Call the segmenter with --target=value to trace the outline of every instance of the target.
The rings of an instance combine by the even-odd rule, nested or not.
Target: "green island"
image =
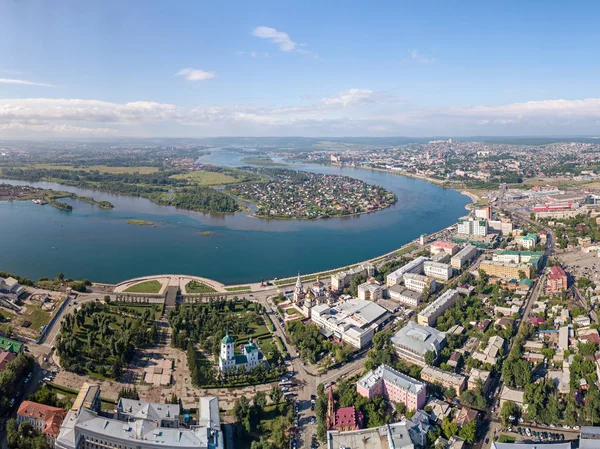
[[[301,171],[271,168],[256,168],[248,167],[247,170],[267,176],[269,180],[230,186],[226,187],[226,191],[239,198],[257,204],[258,208],[254,216],[275,219],[315,219],[355,215],[372,212],[386,208],[397,202],[397,196],[381,187],[368,184],[360,180],[344,176],[319,174]]]
[[[259,165],[267,167],[286,167],[289,165],[282,163],[273,161],[272,157],[266,156],[261,157],[257,156],[258,157],[251,157],[241,158],[241,162],[252,165]]]
[[[150,221],[143,220],[139,219],[131,219],[127,221],[127,224],[138,226],[154,226],[155,224],[154,222]]]
[[[211,232],[209,231],[202,231],[200,234],[203,236],[210,236],[211,234]]]
[[[132,285],[123,291],[129,293],[159,293],[162,287],[162,285],[159,281],[155,280],[150,280],[148,281],[140,282]]]
[[[0,184],[0,201],[23,201],[30,200],[37,204],[42,205],[47,204],[60,210],[69,211],[73,209],[72,205],[56,200],[68,198],[73,199],[91,204],[103,209],[110,209],[114,207],[109,201],[97,201],[92,198],[79,195],[69,192],[57,191],[50,189],[44,189],[28,186],[16,186],[8,184]]]
[[[191,281],[186,285],[186,289],[187,293],[213,293],[218,291],[203,282],[195,281]]]

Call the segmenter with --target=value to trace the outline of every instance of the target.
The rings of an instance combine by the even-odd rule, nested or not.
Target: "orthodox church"
[[[221,348],[219,360],[219,369],[221,372],[225,372],[243,367],[247,372],[263,363],[267,362],[257,342],[255,342],[251,339],[249,339],[248,343],[243,345],[242,354],[235,354],[235,339],[227,332],[221,341]]]

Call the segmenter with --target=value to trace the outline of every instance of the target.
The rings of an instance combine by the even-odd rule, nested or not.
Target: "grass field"
[[[190,183],[202,186],[219,186],[234,183],[239,180],[235,177],[227,174],[208,171],[199,170],[191,172],[174,175],[171,177],[178,179],[184,179],[190,182]]]
[[[70,165],[39,164],[35,164],[31,168],[42,169],[48,169],[71,170],[96,171],[103,173],[119,174],[126,173],[133,173],[138,172],[141,174],[151,174],[159,171],[158,167],[137,166],[127,167],[117,167],[98,165],[83,167],[77,167]]]
[[[146,281],[135,284],[127,288],[124,292],[135,293],[159,293],[162,287],[162,285],[159,281],[155,280],[149,280],[151,281]]]
[[[250,291],[252,287],[248,286],[238,286],[236,287],[229,287],[225,288],[226,291],[231,292],[235,292]]]
[[[23,321],[28,321],[32,323],[29,329],[36,330],[40,330],[42,326],[48,323],[50,319],[50,313],[42,310],[39,305],[32,305],[26,307],[26,312],[22,315]]]
[[[208,285],[198,281],[191,281],[186,285],[186,289],[187,293],[212,293],[216,292],[216,290]]]

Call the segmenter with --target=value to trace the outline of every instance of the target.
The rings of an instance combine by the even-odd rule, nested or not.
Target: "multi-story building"
[[[482,219],[470,217],[463,217],[458,219],[458,226],[457,233],[459,234],[470,235],[474,236],[483,237],[487,236],[488,232],[488,224],[486,219]]]
[[[395,404],[400,403],[405,404],[408,410],[419,410],[425,405],[426,399],[426,388],[424,384],[389,367],[385,365],[381,365],[377,368],[370,371],[357,382],[357,393],[362,396],[370,399],[376,396],[382,396],[387,400]]]
[[[534,249],[538,242],[538,236],[535,234],[528,234],[524,236],[519,236],[515,237],[515,242],[522,247],[526,249]]]
[[[417,322],[422,325],[432,326],[436,324],[437,318],[445,313],[445,311],[452,307],[456,304],[456,300],[458,296],[458,292],[453,289],[449,289],[419,313],[417,317]]]
[[[458,396],[465,388],[467,382],[466,377],[459,374],[448,372],[432,366],[425,366],[421,372],[421,379],[429,383],[434,384],[439,383],[445,388],[453,388]]]
[[[562,267],[557,265],[551,267],[550,272],[548,276],[546,288],[548,293],[555,294],[561,293],[567,290],[568,286],[568,278],[566,273]]]
[[[410,307],[417,307],[421,300],[422,295],[418,292],[416,292],[405,287],[400,285],[395,285],[387,288],[388,295],[390,299],[397,301]]]
[[[488,371],[476,368],[472,368],[469,373],[468,380],[468,389],[471,390],[476,389],[481,382],[484,394],[486,393],[490,383],[491,373]]]
[[[520,279],[520,272],[523,272],[526,278],[531,279],[533,275],[533,264],[524,264],[508,263],[489,261],[482,261],[478,267],[490,276],[506,279]]]
[[[400,268],[387,276],[386,281],[388,287],[399,284],[404,281],[404,275],[408,273],[423,274],[423,266],[424,262],[430,260],[428,257],[420,256],[415,259]]]
[[[513,233],[514,229],[514,225],[510,219],[503,219],[501,220],[488,220],[488,231],[493,231],[501,234],[502,235],[507,235]]]
[[[464,248],[454,255],[451,259],[451,264],[452,268],[459,270],[468,262],[475,258],[478,251],[476,247],[472,245],[466,245]]]
[[[453,243],[439,240],[432,243],[430,247],[430,251],[432,256],[437,254],[443,252],[451,256],[455,255],[459,250],[459,246]]]
[[[331,277],[331,286],[333,290],[341,290],[349,286],[351,281],[354,277],[361,276],[373,276],[374,272],[374,266],[369,263],[365,263],[349,270],[333,274]]]
[[[491,206],[483,206],[485,207],[477,208],[475,211],[475,217],[487,220],[491,220],[492,218],[492,210]]]
[[[408,273],[404,275],[404,281],[405,287],[411,290],[421,293],[427,288],[430,293],[435,291],[436,287],[435,279],[427,276],[413,273]]]
[[[57,449],[155,449],[169,447],[175,447],[183,449],[222,449],[224,445],[220,422],[218,397],[202,397],[199,402],[197,422],[188,428],[180,425],[178,417],[168,416],[177,412],[178,406],[148,403],[143,401],[127,402],[113,418],[99,415],[96,407],[92,407],[93,401],[86,399],[90,396],[99,397],[99,390],[97,386],[84,385],[71,409],[66,415],[55,443]],[[161,425],[166,423],[167,427]]]
[[[410,363],[422,366],[426,366],[425,357],[428,352],[434,352],[436,359],[445,344],[446,334],[431,327],[418,324],[413,321],[409,321],[406,325],[399,330],[391,339],[392,345],[399,358],[407,361]]]
[[[370,343],[375,331],[382,325],[389,320],[390,315],[384,308],[371,301],[352,299],[332,307],[323,304],[313,307],[311,315],[311,320],[320,327],[326,335],[330,335],[340,341],[343,341],[359,349]]]
[[[383,298],[383,290],[382,286],[375,283],[365,282],[365,283],[358,285],[358,300],[367,300],[374,301]]]
[[[424,262],[424,271],[425,275],[431,277],[435,279],[444,280],[448,280],[452,277],[453,269],[449,264],[431,261]]]
[[[496,250],[492,255],[492,261],[496,262],[511,263],[530,263],[537,267],[539,266],[539,263],[543,255],[543,252],[537,251],[524,251],[502,250]]]
[[[19,407],[17,414],[17,423],[29,422],[33,428],[43,434],[48,442],[53,445],[59,433],[61,425],[67,413],[64,409],[50,406],[29,401],[23,401]]]

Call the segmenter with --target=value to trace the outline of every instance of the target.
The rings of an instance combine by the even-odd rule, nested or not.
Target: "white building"
[[[354,277],[362,275],[365,276],[373,276],[374,272],[374,266],[369,263],[365,263],[349,270],[333,274],[331,277],[331,285],[332,289],[337,290],[341,290],[349,286],[351,281]]]
[[[451,264],[452,268],[459,270],[468,262],[472,260],[472,259],[476,257],[478,251],[476,247],[472,245],[466,245],[465,247],[451,258]]]
[[[444,314],[446,310],[447,310],[454,306],[458,297],[458,292],[453,289],[449,289],[417,315],[417,322],[422,325],[434,326],[438,317]]]
[[[227,333],[221,341],[221,350],[219,360],[219,370],[222,372],[232,371],[242,367],[248,372],[252,369],[266,362],[262,352],[259,347],[258,344],[250,339],[248,343],[243,345],[242,354],[235,354],[235,339]]]
[[[400,285],[395,285],[388,288],[387,290],[389,298],[393,300],[409,306],[410,307],[417,307],[421,300],[421,294]]]
[[[345,342],[359,349],[370,343],[377,328],[389,318],[389,314],[385,309],[374,302],[354,299],[352,299],[331,307],[324,304],[315,306],[312,310],[311,320],[320,327],[323,333],[327,336],[332,336],[337,339]]]
[[[25,292],[25,287],[19,284],[17,280],[11,277],[5,278],[0,278],[0,292],[5,292],[14,294],[18,297]]]
[[[436,284],[434,279],[424,275],[416,274],[412,273],[408,273],[404,275],[404,283],[407,288],[414,291],[421,293],[428,287],[430,293],[435,291],[436,287]]]
[[[383,288],[379,285],[374,283],[366,282],[358,286],[358,300],[367,300],[374,301],[383,298]]]
[[[486,219],[481,219],[469,217],[463,217],[458,220],[458,228],[457,230],[458,234],[471,235],[476,236],[483,237],[487,236],[488,232],[488,224]]]
[[[116,419],[102,416],[82,402],[76,401],[61,425],[60,432],[56,440],[55,448],[62,449],[153,449],[171,447],[186,449],[223,449],[224,445],[220,424],[218,397],[207,397],[199,399],[198,424],[189,428],[180,426],[178,416],[176,420],[172,417],[176,412],[179,406],[168,404],[155,404],[135,400],[136,406],[120,410]],[[120,415],[124,420],[117,419]],[[163,423],[169,425],[163,428]]]
[[[431,261],[426,261],[428,262],[424,262],[424,271],[425,275],[437,279],[444,280],[448,280],[452,277],[453,269],[449,264]]]
[[[423,266],[424,262],[430,260],[428,257],[420,256],[415,259],[400,268],[387,276],[386,281],[388,287],[399,284],[404,281],[404,275],[408,273],[423,274]]]

